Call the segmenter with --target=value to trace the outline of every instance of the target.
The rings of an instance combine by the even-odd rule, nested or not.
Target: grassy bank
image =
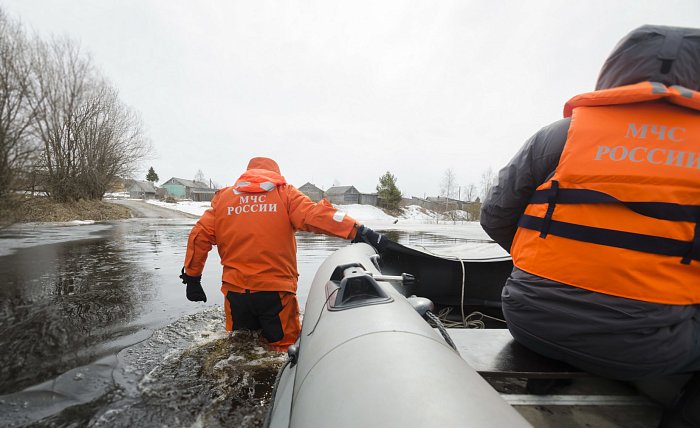
[[[25,197],[14,196],[0,200],[0,224],[5,225],[14,223],[35,222],[61,222],[77,220],[93,220],[98,221],[131,218],[131,212],[128,208],[107,202],[82,200],[74,202],[56,202],[46,197]]]

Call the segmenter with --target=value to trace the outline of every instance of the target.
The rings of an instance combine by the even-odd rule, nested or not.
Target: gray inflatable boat
[[[432,304],[428,299],[406,296],[409,282],[416,282],[407,275],[382,276],[375,250],[367,244],[354,244],[336,251],[321,265],[314,279],[306,305],[300,339],[289,350],[290,359],[280,372],[274,392],[271,409],[265,422],[266,427],[382,427],[520,427],[531,426],[449,345],[450,341],[429,325],[423,316]]]

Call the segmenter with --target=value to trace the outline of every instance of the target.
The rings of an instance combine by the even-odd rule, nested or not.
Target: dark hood
[[[602,67],[596,86],[596,90],[605,89],[647,81],[659,82],[668,86],[678,85],[695,90],[700,90],[700,29],[649,25],[645,25],[632,31],[618,43]]]

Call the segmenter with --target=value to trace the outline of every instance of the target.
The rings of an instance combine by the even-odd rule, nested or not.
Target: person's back
[[[250,161],[247,169],[232,186],[219,190],[213,199],[211,205],[190,232],[181,279],[187,284],[187,299],[194,301],[206,301],[206,296],[201,286],[201,275],[209,252],[213,245],[217,246],[223,268],[223,274],[221,290],[225,296],[226,329],[230,331],[242,329],[249,330],[261,330],[264,338],[277,350],[284,350],[295,341],[300,330],[298,305],[296,294],[298,273],[297,269],[295,232],[301,230],[349,239],[362,240],[380,249],[384,243],[381,236],[370,229],[360,225],[352,218],[339,211],[325,200],[315,203],[293,186],[287,183],[273,159],[257,157]]]
[[[213,223],[213,232],[224,269],[223,277],[224,287],[235,290],[276,291],[296,291],[297,273],[295,232],[299,230],[313,231],[314,227],[321,231],[345,238],[350,238],[356,221],[324,203],[315,204],[293,186],[287,184],[276,163],[270,159],[257,157],[251,160],[247,169],[233,186],[220,190],[212,203]]]
[[[696,225],[700,219],[700,88],[700,30],[644,25],[621,41],[607,60],[598,79],[597,92],[574,97],[566,107],[566,118],[540,130],[499,174],[499,181],[483,203],[481,222],[487,233],[512,254],[515,267],[503,291],[503,309],[514,338],[533,350],[603,376],[632,380],[700,370],[700,288]]]

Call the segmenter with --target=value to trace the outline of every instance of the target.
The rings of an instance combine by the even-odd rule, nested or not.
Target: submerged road
[[[122,200],[109,200],[108,202],[124,206],[130,209],[135,217],[140,218],[178,219],[187,218],[197,219],[200,216],[171,209],[165,208],[139,200],[124,199]]]
[[[0,291],[0,357],[0,427],[38,426],[147,427],[202,425],[215,428],[231,426],[260,427],[264,419],[277,369],[284,359],[282,354],[266,354],[256,339],[229,337],[224,330],[223,295],[220,290],[222,271],[217,250],[211,252],[201,281],[208,296],[208,302],[189,302],[185,296],[185,288],[178,277],[182,268],[188,235],[197,216],[135,200],[109,200],[132,209],[135,218],[90,224],[22,225],[0,231],[0,276],[4,281]],[[346,240],[303,232],[297,235],[299,282],[297,293],[302,308],[305,304],[313,278],[320,264],[337,249],[349,244]],[[396,242],[432,247],[453,243],[453,239],[416,232],[388,231]]]

